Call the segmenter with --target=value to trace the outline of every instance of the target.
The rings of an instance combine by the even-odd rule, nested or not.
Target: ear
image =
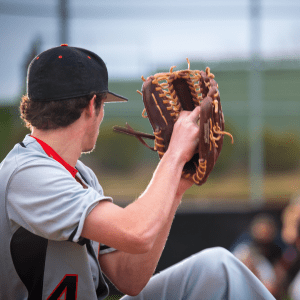
[[[90,101],[88,106],[85,109],[88,116],[94,116],[92,115],[96,114],[94,103],[96,98],[96,95],[94,95]]]

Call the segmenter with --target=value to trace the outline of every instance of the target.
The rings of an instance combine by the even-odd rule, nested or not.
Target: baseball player
[[[193,183],[181,178],[183,166],[193,155],[197,144],[199,107],[191,112],[183,111],[175,125],[168,150],[160,161],[145,192],[127,207],[122,208],[113,203],[112,198],[105,195],[93,171],[78,160],[82,153],[92,151],[95,145],[104,113],[104,103],[128,100],[108,90],[108,76],[105,64],[101,58],[88,50],[62,45],[46,51],[35,57],[28,68],[27,85],[27,95],[23,97],[20,107],[21,116],[32,132],[13,148],[0,165],[0,238],[0,299],[14,300],[19,299],[69,299],[105,299],[109,293],[107,285],[103,277],[103,272],[119,290],[125,294],[124,299],[274,299],[265,287],[247,268],[225,249],[219,247],[205,250],[152,277],[166,242],[175,213],[184,193]]]

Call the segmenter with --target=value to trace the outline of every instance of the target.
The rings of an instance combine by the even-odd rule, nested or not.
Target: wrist
[[[184,166],[187,161],[187,159],[181,155],[180,154],[178,151],[175,151],[169,148],[165,153],[162,159],[170,161],[175,168],[178,169],[182,170]]]

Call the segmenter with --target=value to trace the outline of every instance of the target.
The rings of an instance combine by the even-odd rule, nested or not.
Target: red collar
[[[49,157],[51,157],[57,161],[65,167],[71,174],[75,179],[75,177],[78,171],[62,159],[49,145],[35,137],[31,135],[31,137],[35,138],[37,142],[38,142]]]

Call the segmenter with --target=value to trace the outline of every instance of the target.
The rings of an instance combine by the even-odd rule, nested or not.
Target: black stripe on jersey
[[[72,241],[78,229],[78,225],[73,231],[70,236],[69,235],[68,241]]]
[[[99,284],[96,290],[96,293],[98,297],[101,296],[105,296],[107,291],[105,281],[104,282],[101,280],[104,280],[101,274],[100,268],[99,270]],[[98,259],[94,250],[91,244],[91,242],[89,239],[88,242],[86,244],[87,250],[93,257],[97,262]]]
[[[77,244],[81,245],[81,246],[86,244],[88,240],[88,239],[81,237],[80,237],[77,243]],[[75,235],[78,229],[78,225],[71,234],[68,239],[68,241],[71,241],[72,242]]]
[[[24,148],[26,148],[25,144],[22,142],[18,143]]]
[[[89,182],[86,180],[86,179],[79,170],[75,167],[76,169],[79,173],[83,180],[87,183]]]
[[[11,240],[10,247],[11,254],[14,265],[17,273],[20,278],[26,287],[28,291],[28,300],[42,299],[42,295],[45,263],[48,240],[42,237],[36,235],[30,232],[22,227],[20,227],[13,235]]]
[[[105,245],[101,245],[100,247],[100,251],[105,250],[111,248],[111,247]]]

